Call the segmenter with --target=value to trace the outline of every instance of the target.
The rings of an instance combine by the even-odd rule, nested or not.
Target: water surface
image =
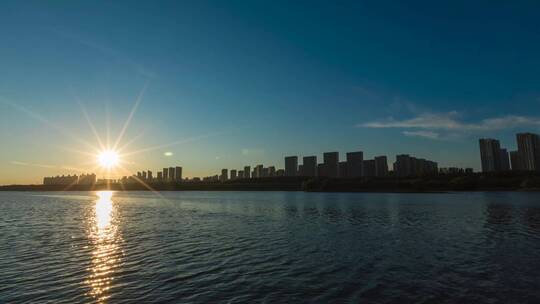
[[[229,303],[276,302],[355,303],[540,303],[540,193],[366,194],[281,192],[164,192],[158,195],[148,192],[98,192],[40,193],[0,192],[0,303]]]

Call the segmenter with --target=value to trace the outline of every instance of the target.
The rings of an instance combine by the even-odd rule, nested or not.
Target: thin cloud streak
[[[438,130],[465,132],[478,131],[493,131],[528,126],[540,126],[540,118],[511,115],[484,119],[476,123],[467,123],[459,120],[457,111],[439,114],[435,113],[425,113],[410,119],[400,120],[396,120],[392,118],[380,121],[375,121],[357,125],[357,127],[370,128],[410,128],[415,129]]]
[[[430,139],[440,139],[439,133],[428,131],[403,131],[402,134],[406,136],[413,137],[422,137]]]
[[[84,169],[83,169],[71,166],[54,165],[50,164],[41,164],[18,161],[14,160],[9,162],[10,164],[18,166],[22,166],[33,167],[49,169],[62,169],[81,172],[87,172],[90,170]]]

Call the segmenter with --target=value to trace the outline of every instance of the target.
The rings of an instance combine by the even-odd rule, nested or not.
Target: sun
[[[98,162],[100,166],[107,169],[111,169],[118,165],[119,161],[119,155],[116,151],[112,150],[104,150],[99,153],[97,157]]]

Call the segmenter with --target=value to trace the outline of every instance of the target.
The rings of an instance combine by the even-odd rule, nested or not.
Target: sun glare
[[[118,153],[112,150],[106,150],[101,152],[100,152],[97,159],[100,166],[107,169],[110,169],[118,165],[119,161],[119,157]]]

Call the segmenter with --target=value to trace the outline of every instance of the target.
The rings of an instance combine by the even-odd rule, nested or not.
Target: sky
[[[536,1],[496,2],[490,1],[287,1],[3,1],[0,18],[0,184],[40,183],[43,176],[87,172],[94,169],[97,138],[112,146],[123,132],[117,147],[124,146],[124,170],[115,175],[129,175],[137,171],[180,165],[187,177],[213,175],[222,169],[261,164],[283,168],[285,155],[317,155],[320,162],[324,151],[339,151],[342,161],[348,151],[364,151],[365,158],[386,154],[393,163],[396,154],[408,154],[437,161],[439,166],[480,167],[478,137],[494,137],[510,150],[516,149],[515,134],[523,131],[540,132],[540,4]]]

